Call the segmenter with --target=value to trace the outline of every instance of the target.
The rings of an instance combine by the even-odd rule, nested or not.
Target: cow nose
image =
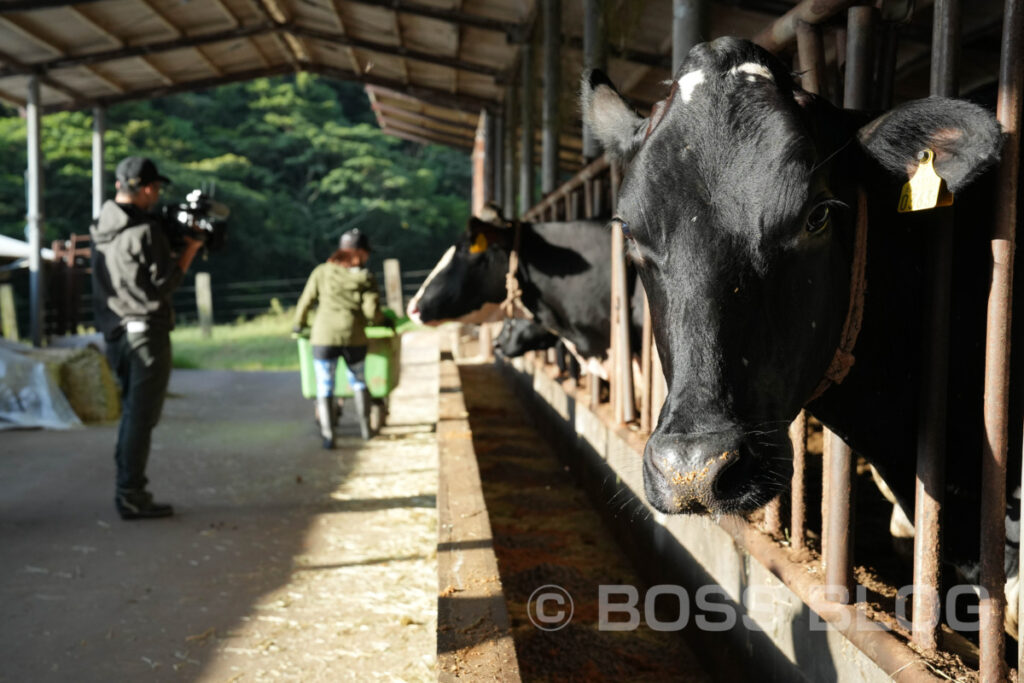
[[[731,507],[728,503],[741,495],[754,459],[749,454],[745,455],[741,439],[732,434],[702,435],[696,438],[675,434],[655,434],[649,439],[644,456],[644,480],[647,497],[652,506],[665,513],[673,513],[717,511]]]

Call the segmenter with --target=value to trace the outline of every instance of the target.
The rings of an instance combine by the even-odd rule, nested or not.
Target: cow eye
[[[820,232],[828,226],[830,221],[830,207],[829,203],[821,203],[813,208],[807,218],[805,228],[808,233],[815,234]]]
[[[618,226],[626,240],[632,240],[633,238],[632,233],[629,226],[629,223],[617,217],[612,219],[612,222]]]

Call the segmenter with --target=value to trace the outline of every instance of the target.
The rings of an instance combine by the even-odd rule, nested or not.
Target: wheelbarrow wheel
[[[376,399],[372,401],[370,408],[369,422],[371,433],[375,434],[379,432],[384,423],[386,414],[386,407],[383,401]]]

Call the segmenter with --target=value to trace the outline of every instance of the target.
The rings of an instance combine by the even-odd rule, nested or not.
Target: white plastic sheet
[[[65,429],[82,424],[54,379],[48,372],[44,363],[0,346],[0,429],[40,427],[54,429]]]

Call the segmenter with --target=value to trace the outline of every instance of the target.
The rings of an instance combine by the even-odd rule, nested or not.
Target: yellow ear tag
[[[484,234],[480,233],[469,249],[471,254],[477,254],[486,251],[488,247],[488,242]]]
[[[945,181],[937,174],[933,166],[934,152],[927,148],[919,162],[919,166],[914,175],[903,187],[899,199],[898,212],[903,213],[929,209],[939,206],[948,206],[952,204],[954,199],[953,195],[947,190]]]

